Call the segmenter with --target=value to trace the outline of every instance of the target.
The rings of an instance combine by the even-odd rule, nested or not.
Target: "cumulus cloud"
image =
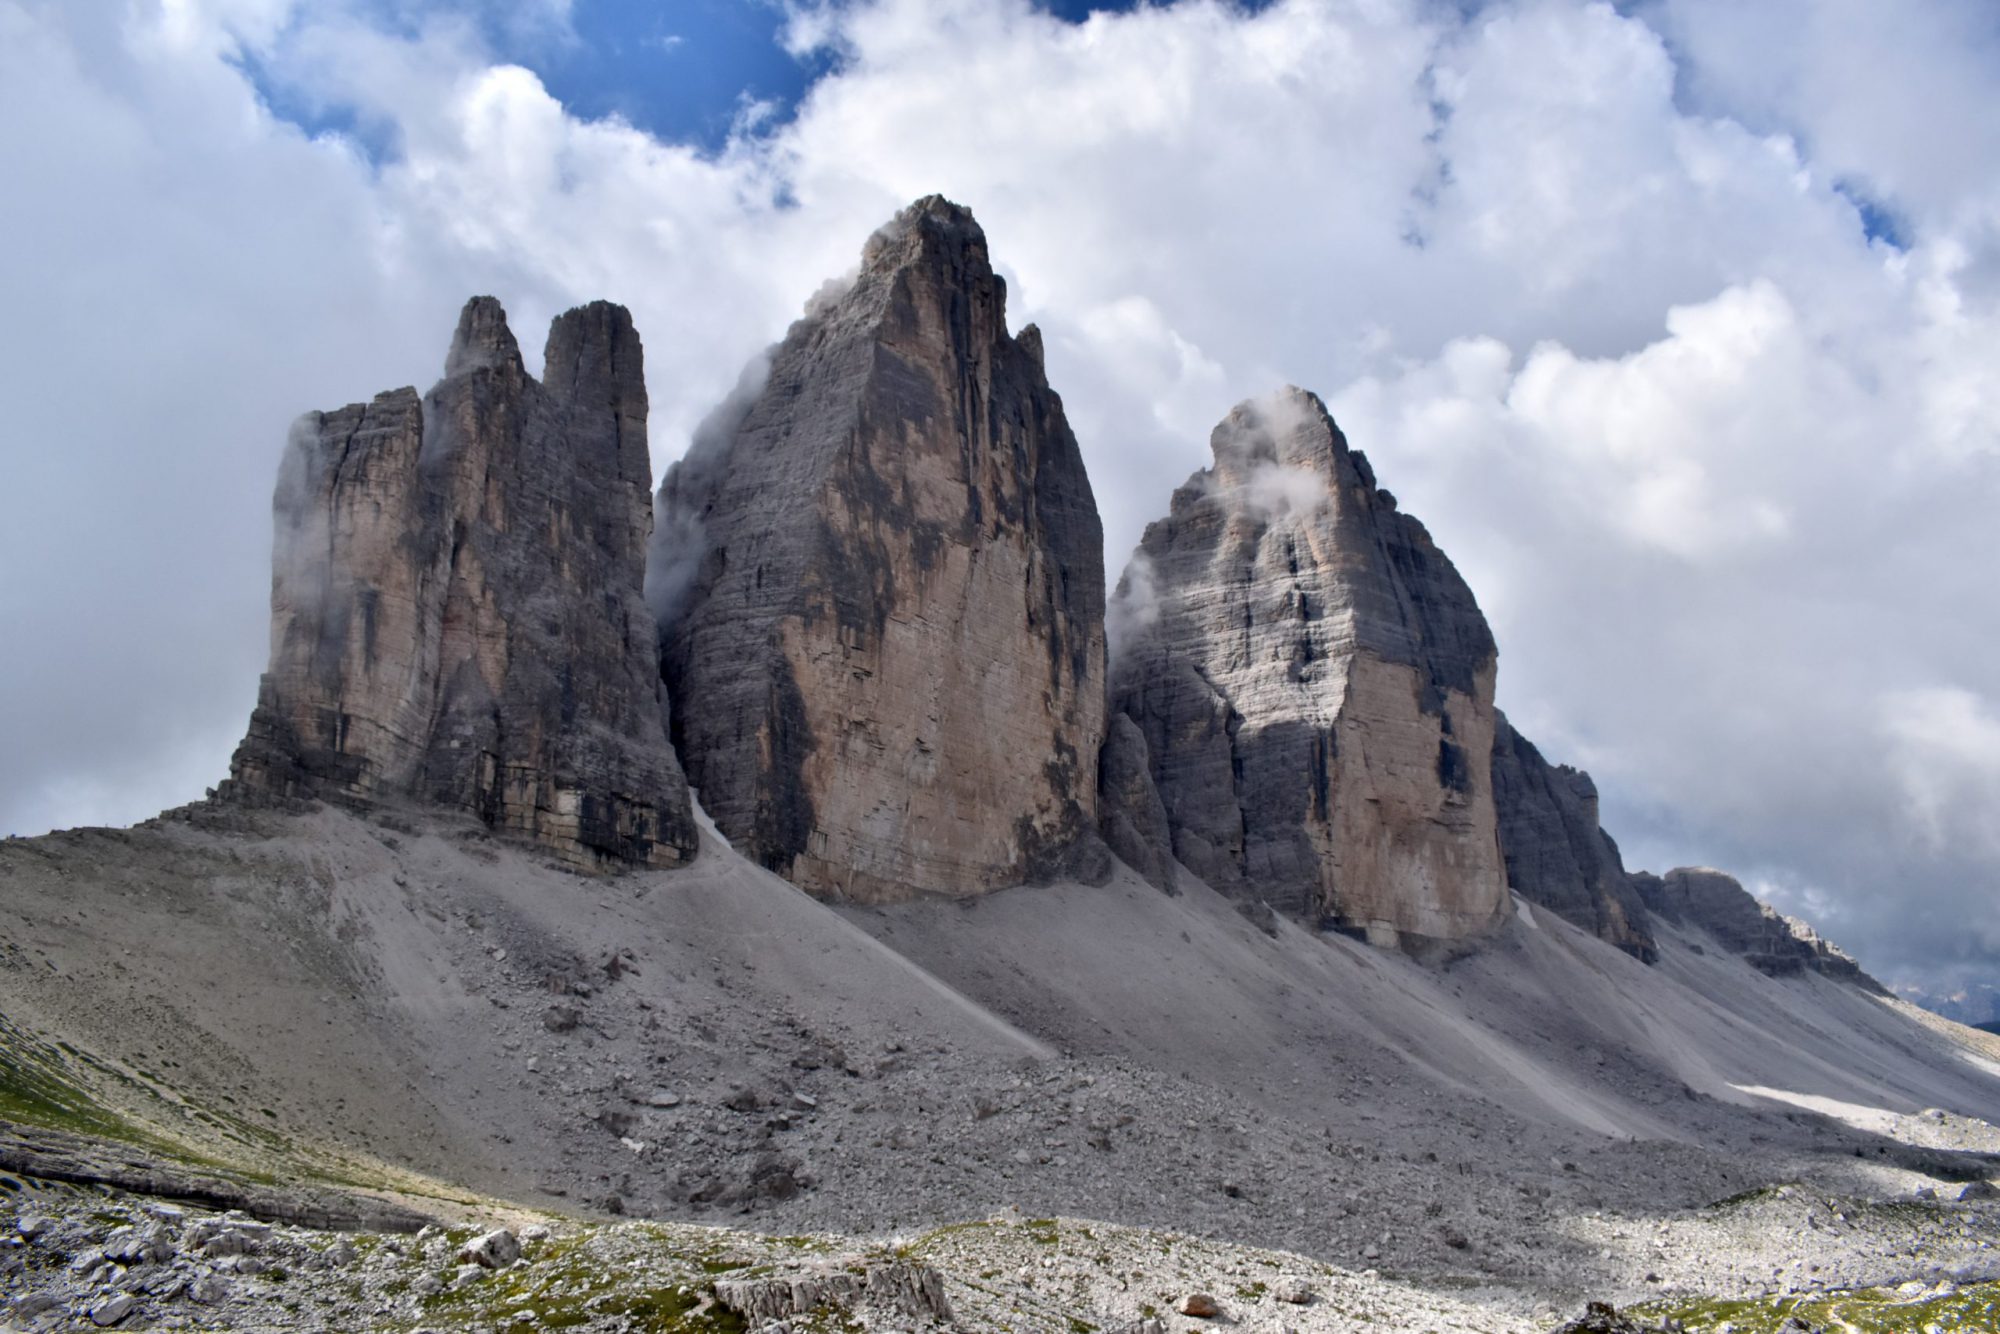
[[[787,122],[749,117],[716,153],[570,114],[531,74],[489,49],[461,6],[410,4],[390,29],[367,6],[231,0],[91,6],[0,0],[0,236],[10,251],[0,363],[10,481],[0,492],[0,606],[18,650],[0,670],[0,829],[139,817],[220,775],[262,662],[271,480],[290,418],[436,374],[457,305],[474,290],[501,295],[531,356],[553,312],[600,295],[630,304],[647,345],[657,466],[673,461],[748,363],[900,204],[937,190],[976,208],[1011,287],[1014,325],[1033,320],[1094,474],[1113,575],[1232,404],[1289,381],[1319,389],[1387,484],[1456,558],[1497,625],[1504,704],[1550,754],[1596,770],[1612,828],[1640,862],[1712,861],[1754,877],[1882,971],[1994,967],[1999,853],[1973,819],[1991,772],[1937,740],[1994,718],[1992,700],[1943,693],[1999,679],[1987,554],[2000,458],[2000,128],[1989,113],[2000,53],[1980,0],[1744,6],[1720,0],[1502,0],[1481,6],[1284,0],[1256,11],[1196,0],[1065,23],[1020,0],[874,0],[798,8],[788,41],[831,67]],[[334,110],[366,143],[306,134],[267,107],[248,67],[292,105]],[[533,12],[560,41],[566,5]]]

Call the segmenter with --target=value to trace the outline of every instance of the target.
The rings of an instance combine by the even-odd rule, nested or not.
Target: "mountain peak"
[[[474,296],[463,307],[446,359],[445,376],[450,380],[485,366],[520,372],[524,369],[518,345],[508,325],[506,314],[500,302],[492,296]]]
[[[1005,333],[1003,285],[990,268],[984,235],[968,210],[934,195],[903,210],[868,241],[856,281],[796,324],[772,358],[767,382],[725,439],[670,471],[661,491],[661,544],[698,540],[698,550],[654,550],[655,569],[696,570],[662,630],[680,752],[717,826],[760,862],[815,893],[861,899],[976,893],[1046,874],[1093,830],[1099,748],[1104,737],[1102,532],[1080,451],[1034,351]]]

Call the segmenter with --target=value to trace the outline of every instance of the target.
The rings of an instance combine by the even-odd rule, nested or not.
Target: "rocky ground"
[[[771,1235],[816,1234],[813,1253],[907,1256],[938,1268],[957,1320],[971,1328],[1107,1328],[1156,1315],[1171,1327],[1548,1329],[1600,1297],[1655,1313],[1848,1289],[1983,1292],[1996,1274],[1996,1206],[1977,1198],[2000,1169],[1996,1052],[1825,978],[1770,979],[1670,931],[1654,969],[1536,912],[1483,955],[1422,963],[1247,915],[1196,886],[1172,899],[1137,881],[1019,890],[977,901],[833,912],[710,845],[692,869],[595,880],[550,867],[443,821],[320,813],[206,814],[132,831],[93,831],[0,844],[0,1119],[128,1146],[139,1159],[71,1177],[119,1182],[129,1195],[62,1194],[45,1136],[0,1136],[21,1216],[49,1216],[66,1229],[8,1248],[6,1295],[58,1299],[39,1319],[60,1323],[139,1282],[127,1327],[179,1317],[192,1327],[499,1328],[485,1297],[411,1293],[431,1269],[449,1285],[460,1268],[354,1214],[357,1198],[464,1227],[549,1225],[550,1242],[616,1264],[625,1299],[680,1286],[683,1322],[710,1296],[703,1247],[741,1248],[748,1269],[787,1258]],[[189,1202],[265,1216],[278,1279],[234,1271],[188,1241]],[[172,1230],[173,1258],[70,1269],[123,1226]],[[463,1289],[554,1303],[532,1243],[526,1268]],[[354,1226],[352,1265],[319,1266],[342,1242],[285,1220]],[[309,1212],[269,1198],[309,1179],[329,1193]],[[648,1327],[633,1311],[564,1309],[603,1328]],[[1310,1280],[1316,1301],[1298,1308],[1271,1295],[1290,1276]],[[230,1283],[230,1301],[205,1307],[189,1294],[210,1276]],[[1173,1314],[1194,1290],[1217,1298],[1218,1318]],[[162,1194],[184,1200],[179,1222],[145,1213]],[[989,1218],[1099,1219],[1034,1227]]]
[[[1333,1266],[1309,1257],[1100,1222],[1008,1214],[868,1242],[827,1234],[777,1236],[672,1223],[594,1223],[485,1207],[457,1225],[427,1224],[413,1232],[326,1232],[110,1191],[0,1175],[11,1217],[0,1215],[0,1267],[8,1297],[0,1329],[467,1330],[757,1330],[772,1334],[809,1329],[1184,1333],[1221,1327],[1277,1331],[1421,1330],[1508,1334],[1551,1326],[1494,1309],[1487,1290]],[[1941,1277],[1862,1286],[1846,1252],[1892,1248],[1942,1269],[1941,1258],[1997,1221],[1990,1208],[1932,1203],[1884,1207],[1781,1188],[1652,1230],[1600,1219],[1604,1242],[1650,1256],[1665,1271],[1661,1295],[1628,1313],[1636,1329],[1743,1330],[1839,1328],[1990,1331],[2000,1300],[1991,1262]],[[1685,1258],[1741,1247],[1767,1255],[1791,1250],[1786,1239],[1821,1213],[1853,1245],[1824,1252],[1811,1288],[1718,1302],[1714,1277],[1689,1270]]]

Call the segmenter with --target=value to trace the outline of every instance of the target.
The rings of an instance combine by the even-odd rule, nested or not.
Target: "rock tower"
[[[821,296],[772,353],[767,380],[742,415],[710,432],[664,480],[653,593],[663,621],[663,669],[676,705],[675,742],[704,808],[740,849],[814,894],[876,902],[923,892],[973,894],[1057,872],[1079,840],[1093,841],[1098,758],[1105,731],[1102,530],[1077,444],[1044,373],[1039,333],[1006,331],[1004,282],[993,273],[983,232],[966,209],[933,196],[908,207],[869,241],[852,284]]]
[[[1112,705],[1142,733],[1178,860],[1217,887],[1389,945],[1461,939],[1489,932],[1509,907],[1492,788],[1495,645],[1469,589],[1418,522],[1401,512],[1313,394],[1291,388],[1235,408],[1212,434],[1213,464],[1175,492],[1168,516],[1150,525],[1114,600],[1113,615],[1126,630],[1112,674]]]
[[[405,799],[463,809],[576,865],[677,864],[692,855],[697,840],[685,782],[669,745],[652,622],[641,588],[651,519],[642,346],[625,309],[599,301],[553,321],[540,383],[528,374],[499,302],[480,296],[464,307],[441,381],[424,397],[408,387],[296,423],[276,487],[271,661],[226,791],[240,798],[313,797],[353,804]]]

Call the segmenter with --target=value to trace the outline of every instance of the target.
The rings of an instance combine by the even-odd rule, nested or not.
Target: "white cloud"
[[[715,155],[568,114],[530,72],[497,56],[455,6],[378,30],[361,8],[253,0],[155,0],[130,7],[0,0],[1,309],[0,378],[10,485],[0,492],[0,609],[21,652],[0,669],[0,829],[70,818],[132,819],[223,763],[261,666],[270,480],[289,416],[434,375],[459,301],[476,290],[503,297],[533,362],[542,324],[565,304],[604,295],[631,304],[649,350],[656,464],[668,463],[750,360],[900,203],[939,190],[976,208],[1012,288],[1014,324],[1034,320],[1094,473],[1113,574],[1178,482],[1207,461],[1207,430],[1235,402],[1289,382],[1320,389],[1380,475],[1460,563],[1497,626],[1504,703],[1550,753],[1596,768],[1614,832],[1640,854],[1729,864],[1827,912],[1827,930],[1882,966],[1959,946],[1949,919],[1991,921],[2000,854],[1964,822],[1986,771],[1925,739],[1945,709],[1934,683],[2000,680],[1988,534],[2000,479],[2000,125],[1989,112],[2000,56],[1976,0],[1764,6],[1665,0],[1632,11],[1580,0],[1504,0],[1467,15],[1420,0],[1289,0],[1252,13],[1200,0],[1066,25],[1019,0],[883,0],[799,11],[789,40],[838,59],[788,124],[752,123]],[[388,149],[380,161],[272,118],[235,61],[244,52],[298,104],[339,112]],[[1894,217],[1898,246],[1870,239],[1857,199]],[[570,40],[560,2],[530,14],[554,40]],[[1913,803],[1912,773],[1946,785]]]
[[[1883,697],[1880,719],[1892,768],[1902,782],[1914,828],[1936,850],[1965,846],[2000,855],[2000,708],[1963,688],[1934,686],[1893,690]]]

